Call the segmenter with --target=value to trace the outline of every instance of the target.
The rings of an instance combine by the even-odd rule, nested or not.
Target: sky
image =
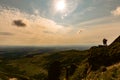
[[[0,0],[0,46],[9,45],[7,46],[18,45],[22,46],[25,45],[35,46],[52,45],[98,45],[102,44],[103,37],[104,38],[108,39],[108,44],[109,44],[116,38],[120,35],[120,0]]]

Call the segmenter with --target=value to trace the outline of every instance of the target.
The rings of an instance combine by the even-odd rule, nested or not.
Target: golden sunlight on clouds
[[[28,44],[32,45],[51,44],[56,44],[61,43],[61,40],[64,39],[65,41],[65,37],[63,36],[67,35],[68,32],[72,30],[70,27],[66,27],[59,25],[53,21],[48,19],[43,18],[39,16],[31,15],[24,13],[23,13],[18,10],[9,10],[3,9],[1,13],[0,11],[0,32],[8,32],[14,34],[12,35],[7,36],[3,35],[0,35],[0,40],[1,38],[0,44],[5,45],[28,45]],[[18,27],[17,25],[13,25],[13,21],[16,20],[20,20],[27,25],[25,26],[27,27]]]
[[[101,44],[103,38],[107,38],[110,44],[117,36],[120,36],[117,34],[120,34],[119,29],[120,31],[120,23],[118,22],[114,23],[116,22],[111,23],[94,25],[89,25],[89,27],[87,28],[80,28],[83,26],[86,24],[89,24],[93,21],[87,23],[79,24],[81,27],[71,26],[65,26],[59,25],[54,21],[49,19],[43,18],[37,15],[30,15],[26,13],[20,12],[19,10],[15,9],[6,9],[2,8],[0,14],[0,45],[59,45],[76,44],[88,44]],[[14,21],[17,21],[17,24],[14,24]],[[24,28],[23,25],[23,24],[25,24]]]
[[[93,25],[89,26],[90,27],[84,30],[84,31],[79,33],[77,37],[79,37],[79,41],[83,41],[81,42],[89,44],[90,43],[98,44],[102,44],[102,40],[103,38],[107,38],[108,40],[108,44],[109,44],[115,39],[119,36],[120,32],[119,33],[120,27],[119,28],[120,24],[119,22],[115,22],[117,23],[102,24],[97,25]]]

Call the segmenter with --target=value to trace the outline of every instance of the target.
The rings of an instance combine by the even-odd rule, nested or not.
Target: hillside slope
[[[61,64],[61,71],[60,80],[63,80],[66,76],[66,70],[64,69],[68,68],[68,76],[69,80],[90,80],[90,79],[93,80],[101,79],[106,80],[119,80],[120,78],[120,67],[118,64],[120,61],[120,35],[111,45],[107,46],[96,46],[92,47],[88,50],[83,51],[75,50],[71,50],[55,52],[51,53],[39,54],[28,57],[29,56],[22,56],[22,57],[9,60],[0,58],[0,78],[7,80],[12,77],[19,78],[17,79],[24,80],[47,80],[48,76],[48,70],[52,62],[53,63],[55,61],[59,61]],[[75,70],[71,75],[70,71],[73,69],[69,67],[73,64],[77,65],[76,66]],[[116,64],[119,66],[117,66],[111,67]],[[32,54],[34,54],[33,52]]]
[[[120,35],[111,45],[107,46],[95,46],[90,48],[88,52],[89,52],[89,54],[87,58],[87,61],[84,63],[80,65],[79,66],[79,67],[75,73],[71,78],[71,80],[82,80],[80,79],[87,80],[85,79],[90,80],[88,79],[95,80],[99,79],[106,80],[119,80],[120,78],[120,67],[118,63],[120,62]],[[118,66],[111,67],[112,66],[114,65],[117,64]],[[110,70],[110,67],[112,68]]]

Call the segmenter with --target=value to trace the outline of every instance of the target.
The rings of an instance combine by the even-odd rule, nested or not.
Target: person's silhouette
[[[106,46],[107,46],[107,39],[104,38],[103,41],[103,45]]]

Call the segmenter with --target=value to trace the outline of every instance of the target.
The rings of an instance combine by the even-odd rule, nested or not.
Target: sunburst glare
[[[55,7],[57,11],[59,11],[63,12],[65,10],[66,6],[65,0],[59,0],[58,2],[57,0]]]

